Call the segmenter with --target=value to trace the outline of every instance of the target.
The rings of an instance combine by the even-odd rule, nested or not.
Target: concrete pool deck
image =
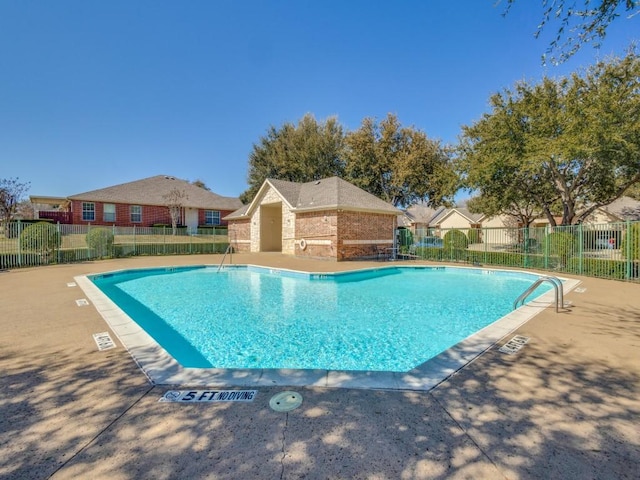
[[[497,350],[511,335],[430,391],[402,391],[315,387],[258,386],[254,401],[243,403],[159,403],[169,387],[151,385],[117,339],[115,349],[98,351],[92,335],[110,329],[93,306],[78,306],[75,301],[84,296],[79,288],[66,286],[77,276],[119,269],[192,264],[218,264],[221,255],[144,257],[0,272],[0,379],[0,478],[105,478],[114,479],[155,478],[269,479],[328,478],[396,479],[431,478],[638,478],[640,457],[640,285],[580,277],[580,287],[565,296],[573,305],[570,311],[558,313],[549,307],[515,332],[531,339],[517,354],[505,355]],[[276,254],[233,255],[233,262],[321,272],[380,266],[378,262],[334,262],[302,260]],[[272,396],[290,388],[303,395],[302,406],[287,413],[273,411],[268,404]]]

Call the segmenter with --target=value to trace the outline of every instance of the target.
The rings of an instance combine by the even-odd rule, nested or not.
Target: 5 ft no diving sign
[[[257,394],[257,390],[195,390],[174,391],[167,391],[159,400],[159,402],[197,403],[206,402],[252,402]]]

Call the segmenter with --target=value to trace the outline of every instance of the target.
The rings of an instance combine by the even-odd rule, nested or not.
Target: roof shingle
[[[261,192],[268,184],[297,212],[318,210],[337,209],[363,211],[392,214],[398,214],[402,212],[392,205],[336,176],[304,183],[299,183],[273,179],[267,179],[261,188]],[[251,215],[259,202],[254,205],[260,194],[260,190],[248,208],[243,208],[229,215],[226,219],[240,218]]]
[[[68,197],[71,200],[147,205],[166,205],[167,201],[164,196],[172,190],[176,188],[187,195],[183,202],[183,207],[203,209],[236,210],[242,206],[242,202],[237,197],[224,197],[186,181],[165,175],[159,175],[135,181],[73,195]]]

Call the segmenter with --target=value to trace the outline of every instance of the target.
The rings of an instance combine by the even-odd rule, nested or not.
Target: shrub
[[[578,244],[574,235],[567,232],[554,232],[547,235],[544,240],[543,251],[547,256],[557,256],[560,260],[561,266],[565,266],[570,258],[575,255]]]
[[[482,230],[475,228],[468,230],[468,240],[470,244],[482,243],[481,242],[481,231]]]
[[[640,223],[634,223],[626,233],[623,236],[620,248],[621,253],[623,257],[628,260],[640,260]]]
[[[114,235],[110,228],[93,228],[86,234],[86,240],[88,247],[94,251],[96,257],[102,258],[107,256],[111,256],[112,248],[114,241]]]
[[[55,225],[44,222],[39,222],[26,227],[22,232],[20,236],[20,245],[23,250],[27,251],[36,252],[42,254],[49,254],[59,247],[61,242],[61,237]]]
[[[402,246],[408,246],[413,244],[413,234],[410,230],[403,228],[398,230],[399,244]]]
[[[448,250],[466,249],[469,242],[467,236],[462,231],[455,229],[449,231],[445,234],[443,238],[444,248]]]

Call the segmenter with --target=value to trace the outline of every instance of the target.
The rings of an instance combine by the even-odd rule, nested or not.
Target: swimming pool
[[[337,274],[312,274],[248,266],[225,267],[218,273],[216,268],[196,267],[126,271],[92,276],[91,280],[131,317],[174,359],[173,370],[200,372],[199,378],[207,371],[242,379],[260,374],[260,379],[277,377],[272,383],[279,383],[278,371],[295,371],[299,377],[340,372],[349,379],[375,376],[378,371],[394,378],[410,377],[422,366],[450,354],[450,348],[465,339],[487,337],[481,333],[511,311],[515,298],[535,280],[536,275],[493,270],[443,267],[396,267]],[[508,325],[494,326],[493,341],[514,328]],[[135,325],[129,324],[128,330],[117,334],[126,345],[127,336],[136,331]],[[166,380],[167,373],[164,368],[161,376]],[[480,346],[473,340],[475,350]]]

